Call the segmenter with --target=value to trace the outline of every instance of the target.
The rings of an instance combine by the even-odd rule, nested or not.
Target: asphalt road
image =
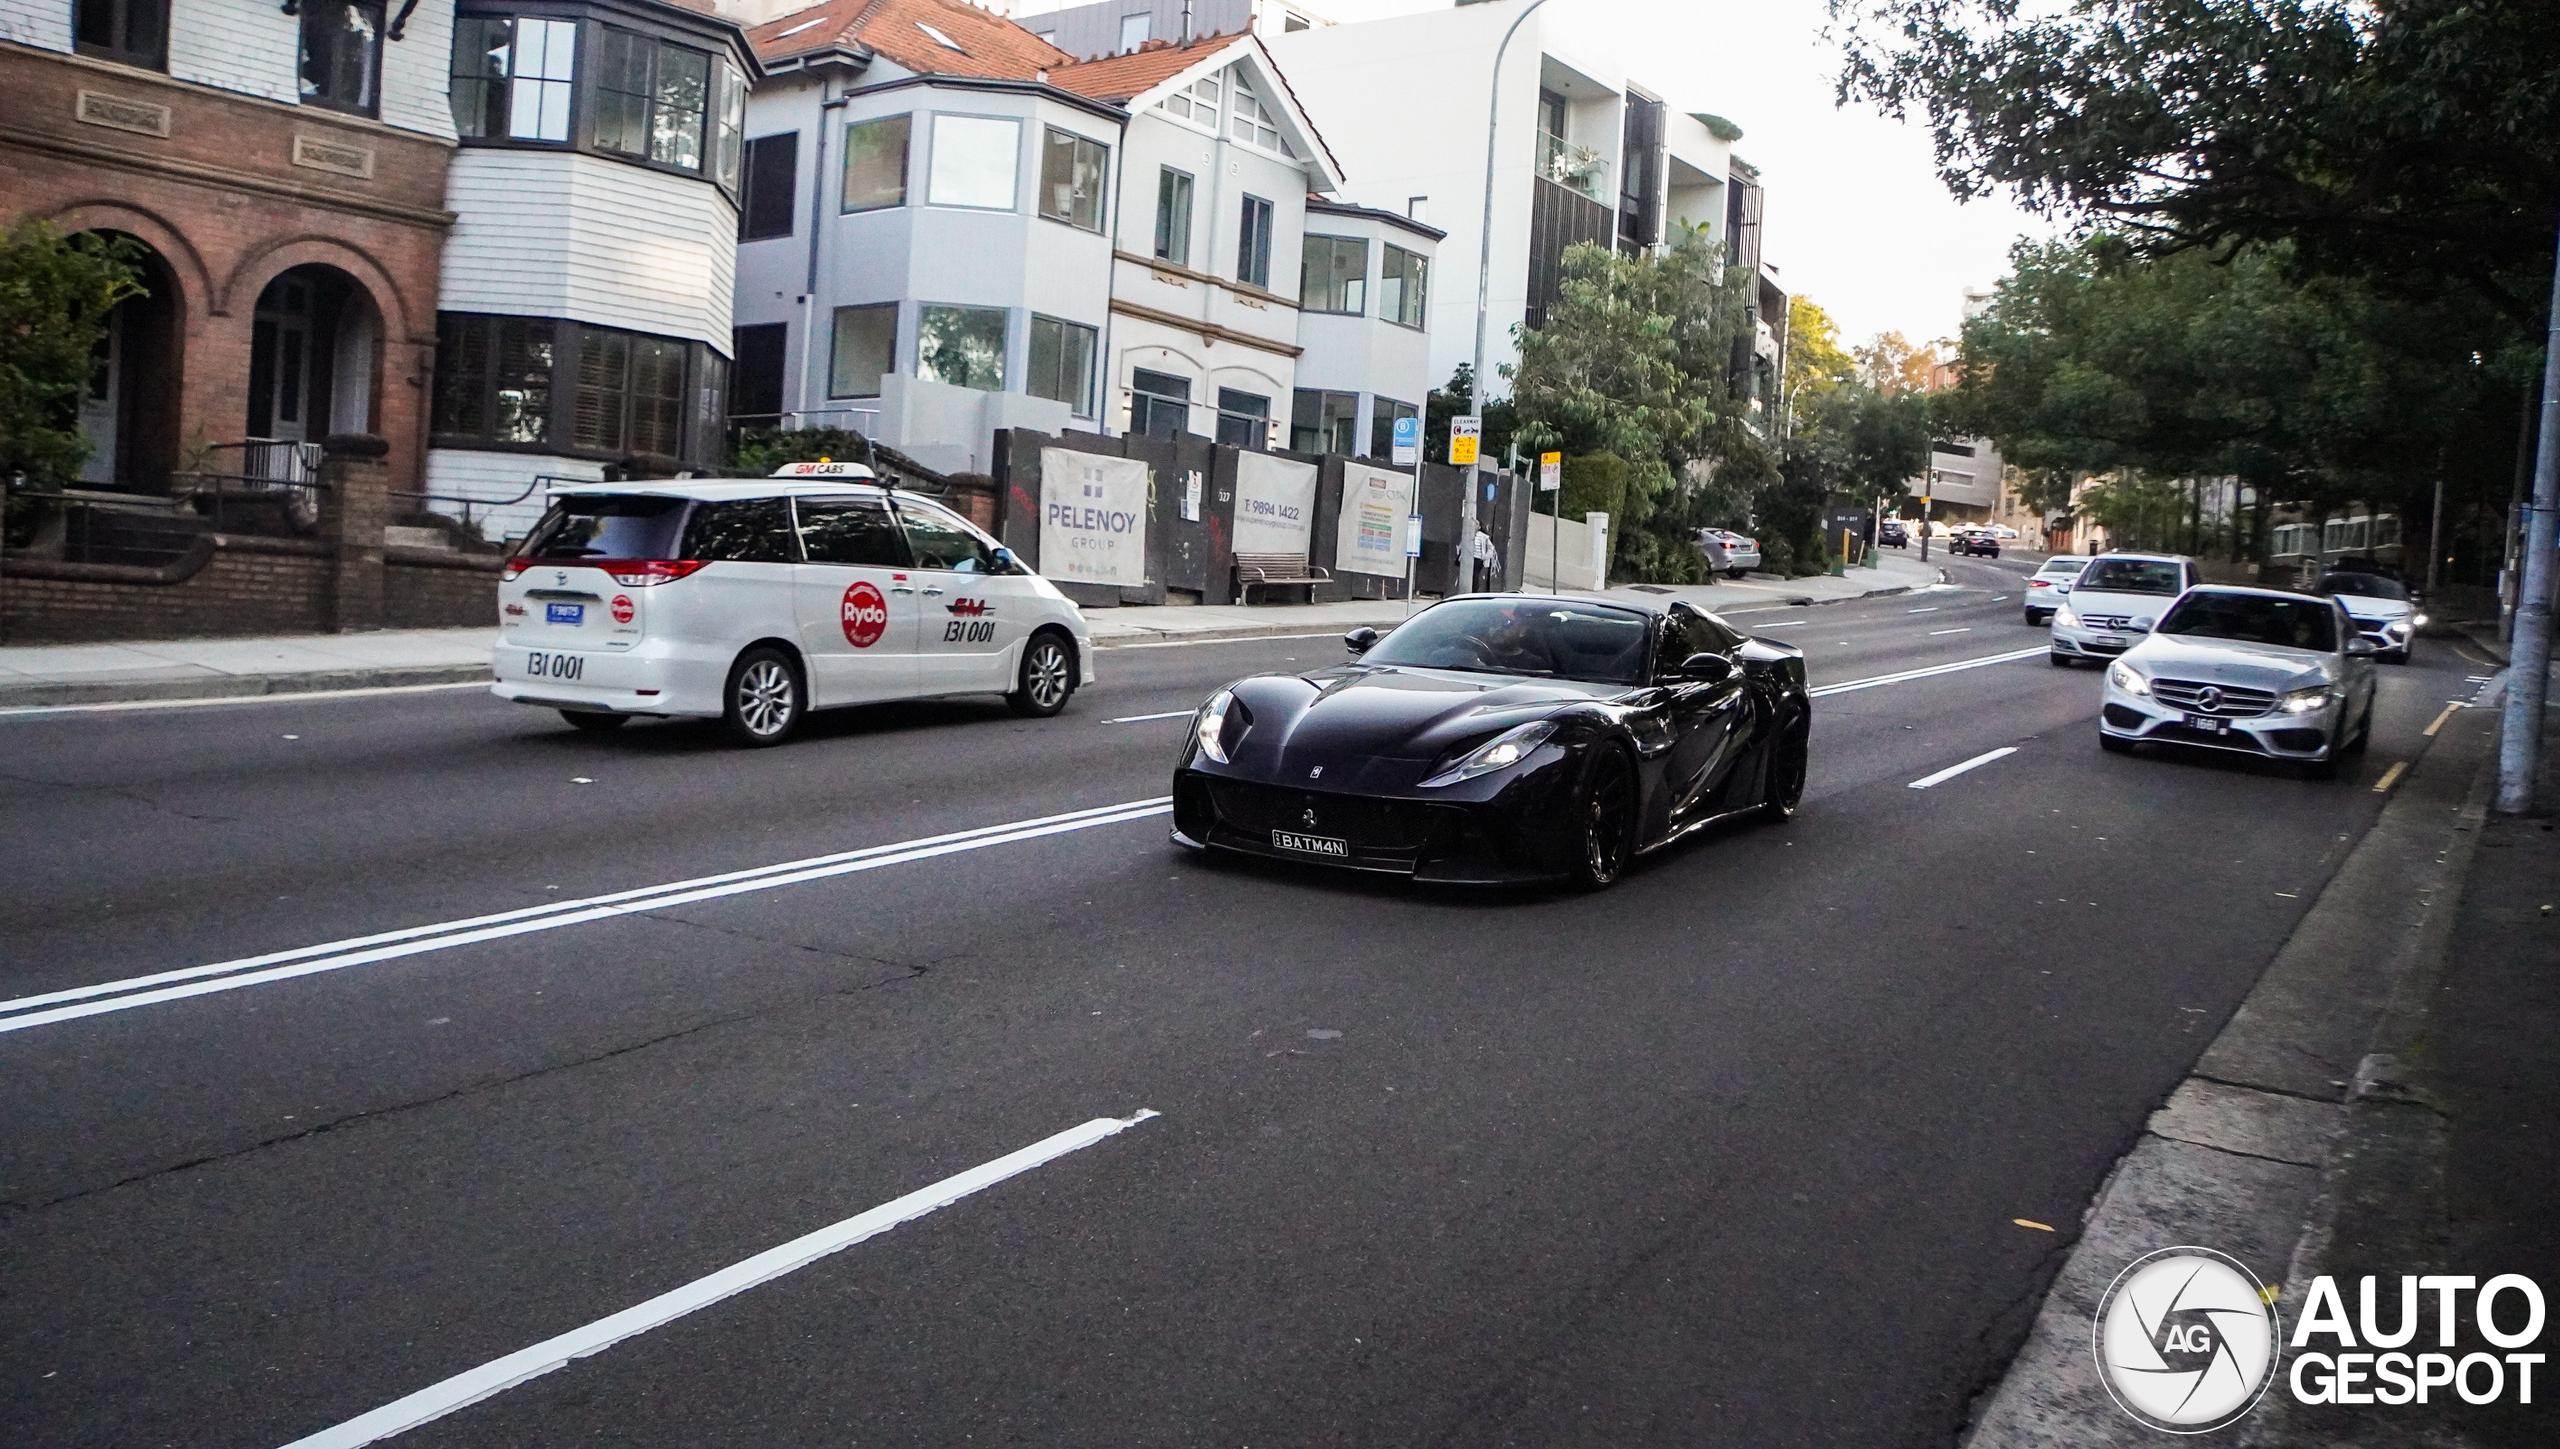
[[[647,723],[601,738],[470,691],[0,719],[0,996],[12,1000],[515,911],[496,927],[290,957],[253,985],[184,997],[65,997],[118,1009],[0,1031],[0,1444],[281,1446],[1089,1121],[1160,1114],[888,1232],[403,1434],[401,1445],[1944,1445],[2022,1335],[2090,1192],[2231,1011],[2386,796],[2372,788],[2477,667],[2438,645],[2383,675],[2373,750],[2352,778],[2320,784],[2233,757],[2100,754],[2092,737],[2098,677],[2031,657],[1825,695],[1804,812],[1788,826],[1726,829],[1646,861],[1607,894],[1453,892],[1175,854],[1159,813],[1180,717],[1228,677],[1339,658],[1331,637],[1113,651],[1066,715],[1027,723],[988,702],[884,707],[829,717],[785,750],[733,752],[705,726]],[[1731,619],[1805,647],[1817,689],[2030,648],[2016,562],[1950,562],[1951,589]],[[671,894],[646,889],[1125,804],[1128,810]],[[2017,751],[1924,791],[1908,783],[2002,746]],[[620,909],[559,912],[556,903],[630,891]]]

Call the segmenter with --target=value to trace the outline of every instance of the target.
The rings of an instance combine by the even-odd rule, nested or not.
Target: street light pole
[[[2556,253],[2532,501],[2529,507],[2521,592],[2515,616],[2494,809],[2505,814],[2524,814],[2533,809],[2551,648],[2552,590],[2556,527],[2560,529],[2560,253]]]
[[[1471,371],[1471,407],[1478,420],[1483,418],[1487,401],[1486,338],[1489,308],[1490,256],[1502,63],[1517,29],[1547,0],[1530,0],[1506,30],[1497,50],[1489,84],[1487,152],[1480,233],[1479,280]],[[1470,553],[1477,520],[1477,471],[1471,466],[1464,475],[1457,545],[1462,555]]]

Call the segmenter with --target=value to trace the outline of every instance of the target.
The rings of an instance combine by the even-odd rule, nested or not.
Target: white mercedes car
[[[2071,584],[2068,598],[2051,605],[2050,654],[2054,667],[2071,667],[2084,660],[2102,662],[2121,654],[2150,629],[2175,598],[2201,581],[2196,561],[2185,556],[2127,552],[2099,555],[2084,566]]]
[[[2343,607],[2386,662],[2405,665],[2409,662],[2415,629],[2426,624],[2425,616],[2418,612],[2406,586],[2396,579],[2373,573],[2340,569],[2323,574],[2313,591],[2333,598]]]
[[[2312,595],[2234,586],[2204,585],[2188,590],[2164,611],[2153,630],[2107,667],[2099,723],[2099,743],[2110,752],[2126,754],[2142,743],[2175,743],[2298,762],[2316,778],[2330,777],[2342,757],[2360,752],[2368,745],[2376,686],[2372,644],[2334,600]]]

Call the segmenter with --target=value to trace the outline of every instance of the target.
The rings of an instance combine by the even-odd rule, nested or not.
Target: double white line
[[[639,914],[1005,844],[1137,820],[1170,812],[1170,797],[1158,797],[614,893],[394,931],[155,974],[0,1001],[0,1033],[549,930],[610,918]]]

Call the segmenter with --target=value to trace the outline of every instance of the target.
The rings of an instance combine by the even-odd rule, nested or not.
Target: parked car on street
[[[1950,552],[1967,556],[1998,557],[2000,553],[2000,542],[1988,528],[1964,528],[1956,531],[1950,542]]]
[[[2089,561],[2072,584],[2069,597],[2055,606],[2050,627],[2050,655],[2055,667],[2071,667],[2083,660],[2102,661],[2123,653],[2140,635],[2149,631],[2172,600],[2200,581],[2195,560],[2182,556],[2128,552],[2103,554]]]
[[[2323,574],[2311,591],[2334,599],[2347,613],[2364,636],[2373,641],[2382,659],[2403,666],[2410,661],[2414,631],[2426,623],[2404,582],[2377,572],[2337,569]]]
[[[1019,714],[1053,716],[1094,673],[1090,628],[1059,590],[957,514],[912,493],[883,490],[858,464],[790,464],[765,481],[664,480],[562,489],[501,572],[493,692],[500,698],[557,710],[579,730],[615,729],[636,715],[720,718],[734,742],[761,747],[789,739],[810,709],[878,701],[977,693],[1002,694]]]
[[[2019,532],[2015,528],[2005,525],[1994,525],[1990,530],[1994,537],[2004,542],[2014,541],[2020,537]]]
[[[1806,774],[1810,710],[1800,649],[1747,636],[1684,601],[1658,607],[1539,594],[1453,598],[1424,610],[1385,635],[1364,627],[1345,636],[1352,661],[1307,673],[1252,675],[1217,691],[1198,711],[1173,774],[1173,844],[1452,882],[1490,884],[1564,878],[1591,889],[1611,884],[1635,857],[1729,816],[1787,819],[1797,808]]]
[[[2099,742],[2108,752],[2128,753],[2139,743],[2176,743],[2300,762],[2315,777],[2328,778],[2342,757],[2363,751],[2369,742],[2376,685],[2371,661],[2376,649],[2336,600],[2322,596],[2236,586],[2204,585],[2185,591],[2160,617],[2156,628],[2107,667],[2099,721]]]
[[[1879,532],[1878,540],[1881,545],[1899,548],[1905,548],[1910,540],[1910,535],[1904,524],[1898,519],[1884,520]]]
[[[2044,626],[2053,615],[2060,599],[2068,595],[2073,581],[2090,560],[2086,555],[2057,554],[2048,558],[2028,580],[2023,606],[2024,622],[2031,626]]]
[[[1703,528],[1697,531],[1696,540],[1712,571],[1726,574],[1730,578],[1739,579],[1762,565],[1762,552],[1756,540],[1726,530]]]

